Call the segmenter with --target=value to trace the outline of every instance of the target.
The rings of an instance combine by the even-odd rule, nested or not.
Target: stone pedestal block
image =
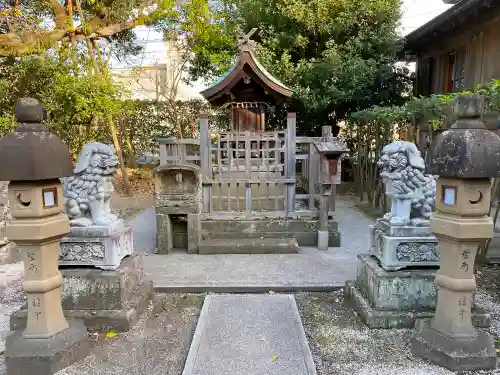
[[[496,367],[496,361],[497,357],[495,349],[495,345],[493,337],[484,331],[476,330],[474,337],[452,337],[443,334],[433,329],[431,319],[417,321],[415,328],[416,332],[411,341],[412,352],[417,356],[431,361],[453,371],[491,369]]]
[[[348,281],[344,290],[346,301],[350,302],[366,324],[371,328],[413,328],[416,319],[433,317],[437,299],[436,288],[434,282],[436,271],[429,269],[415,269],[395,271],[386,271],[379,264],[376,258],[369,254],[360,254],[359,259],[358,271],[356,282]],[[490,315],[475,307],[473,316],[474,324],[479,327],[490,327]]]
[[[152,282],[144,278],[143,265],[139,255],[134,254],[122,261],[120,267],[114,271],[105,271],[97,269],[81,268],[71,268],[61,269],[63,280],[61,289],[63,312],[66,317],[83,319],[89,331],[95,331],[104,332],[110,330],[119,332],[128,331],[147,307],[153,294]],[[25,326],[27,310],[23,308],[11,315],[11,330],[19,329]]]
[[[386,270],[399,270],[403,268],[412,266],[425,267],[439,267],[439,253],[437,247],[437,239],[430,231],[428,226],[423,227],[415,226],[391,226],[388,221],[383,219],[378,219],[375,225],[371,226],[371,250],[374,256],[378,258],[382,267]]]
[[[486,256],[486,261],[491,264],[500,264],[500,229],[495,227],[493,236],[489,245]]]
[[[106,270],[116,270],[120,265],[123,258],[132,254],[133,250],[133,246],[132,227],[124,225],[122,218],[116,224],[110,227],[99,226],[81,227],[71,227],[70,233],[61,240],[61,248],[59,258],[59,266],[91,266],[100,268]]]
[[[84,323],[78,320],[68,320],[69,328],[47,339],[27,339],[23,337],[23,330],[18,330],[11,333],[6,340],[6,348],[5,357],[8,375],[25,375],[29,374],[46,375],[52,375],[72,364],[81,360],[86,357],[91,346]]]

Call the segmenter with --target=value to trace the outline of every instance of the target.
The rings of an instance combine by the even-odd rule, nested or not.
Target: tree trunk
[[[127,168],[126,168],[120,144],[118,137],[118,134],[116,126],[111,116],[108,114],[108,123],[112,137],[115,149],[120,163],[120,167],[122,172],[122,177],[127,196],[133,196],[132,191],[130,183],[128,177]]]

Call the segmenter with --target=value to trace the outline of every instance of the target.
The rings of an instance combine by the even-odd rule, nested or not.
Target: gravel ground
[[[202,306],[204,295],[198,294],[157,294],[148,309],[131,331],[119,335],[110,339],[102,336],[92,337],[96,343],[89,356],[83,360],[57,373],[57,375],[144,375],[181,375]]]
[[[410,350],[409,341],[413,330],[371,330],[366,327],[351,309],[345,307],[343,301],[343,291],[328,293],[301,293],[296,295],[296,299],[301,312],[303,324],[316,365],[318,375],[449,375],[456,373],[429,363],[413,356]],[[493,324],[489,331],[499,337],[500,331],[500,305],[496,301],[500,300],[480,289],[477,298],[478,304],[489,309],[492,314]],[[490,371],[469,372],[466,374],[483,374],[500,375],[500,369]]]

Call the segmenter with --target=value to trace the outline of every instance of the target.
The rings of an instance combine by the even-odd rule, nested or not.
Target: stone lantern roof
[[[36,99],[28,98],[22,98],[16,102],[16,119],[20,123],[15,132],[7,135],[0,140],[0,158],[1,162],[0,173],[0,181],[33,181],[54,179],[73,175],[72,159],[68,148],[59,137],[47,131],[41,124],[43,117],[44,109]]]
[[[474,94],[465,94],[454,99],[453,106],[454,116],[457,120],[451,128],[439,134],[432,143],[429,151],[428,168],[432,174],[447,178],[471,179],[496,177],[500,175],[500,139],[497,134],[486,129],[480,118],[484,107],[484,100],[481,96]]]

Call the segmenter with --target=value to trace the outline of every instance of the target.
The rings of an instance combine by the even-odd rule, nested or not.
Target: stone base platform
[[[26,339],[22,337],[23,330],[18,330],[13,332],[7,337],[5,357],[8,375],[26,375],[30,374],[45,375],[52,375],[76,362],[80,361],[88,355],[91,343],[87,335],[87,331],[83,322],[78,320],[68,320],[69,328],[62,332],[47,339]]]
[[[358,273],[356,281],[347,281],[344,290],[345,300],[350,303],[366,324],[371,328],[413,328],[417,319],[432,318],[435,310],[437,296],[434,281],[437,269],[415,269],[395,271],[385,271],[379,264],[376,258],[369,254],[362,254],[358,256],[359,260]],[[478,308],[473,308],[473,322],[476,327],[489,327],[491,318],[489,314]]]
[[[218,218],[202,219],[201,224],[201,239],[208,239],[226,238],[237,239],[245,239],[276,238],[280,239],[295,238],[300,247],[316,247],[318,244],[318,219],[316,218],[307,216],[294,218],[270,217],[243,217],[228,218],[224,217]],[[341,239],[337,221],[334,219],[329,219],[329,247],[339,247]]]
[[[419,320],[416,325],[416,332],[411,341],[411,346],[413,354],[453,371],[487,370],[496,368],[497,356],[493,337],[485,331],[478,330],[476,336],[471,338],[453,338],[446,336],[435,330],[431,327],[430,320]]]
[[[124,225],[124,221],[120,219],[111,227],[98,226],[82,227],[71,227],[69,234],[61,240],[61,247],[59,259],[59,265],[64,266],[81,266],[96,267],[107,270],[116,270],[119,266],[123,258],[133,253],[133,246],[132,227]]]
[[[486,261],[491,264],[500,264],[500,230],[496,227],[495,230],[487,251],[486,257]]]
[[[299,247],[295,238],[251,238],[227,239],[219,238],[217,239],[201,240],[199,247],[199,254],[254,254],[295,254],[299,252]]]
[[[83,319],[88,330],[95,332],[105,332],[111,330],[118,332],[128,331],[135,323],[148,306],[153,293],[153,287],[152,282],[144,278],[142,259],[139,255],[135,254],[122,260],[120,267],[115,271],[105,271],[97,269],[81,268],[71,268],[61,269],[63,280],[61,289],[63,312],[66,317]],[[22,309],[12,314],[10,322],[11,330],[25,328],[27,312],[25,305]]]

